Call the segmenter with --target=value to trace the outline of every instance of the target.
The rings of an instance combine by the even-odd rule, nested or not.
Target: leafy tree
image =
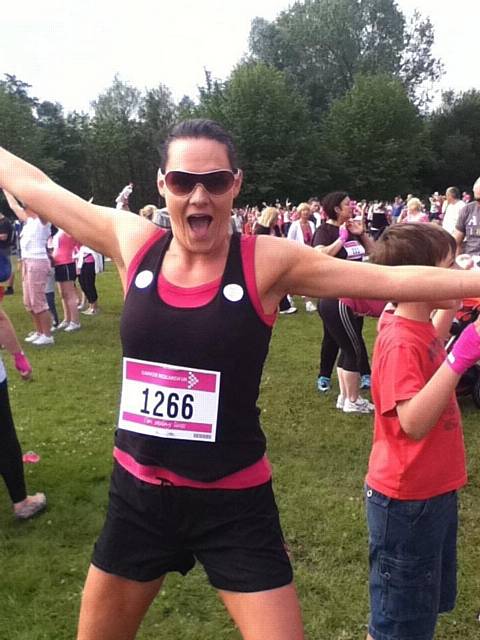
[[[132,210],[137,210],[147,202],[158,203],[158,192],[156,186],[156,176],[159,163],[158,148],[176,117],[176,108],[169,90],[162,84],[143,93],[115,76],[112,85],[93,103],[94,113],[90,128],[89,160],[91,165],[92,183],[96,201],[112,206],[116,195],[124,185],[130,181],[134,181],[134,190],[130,200]]]
[[[440,63],[432,56],[433,30],[430,20],[423,20],[417,11],[409,26],[394,0],[306,0],[294,4],[282,13],[271,23],[260,17],[253,20],[249,39],[251,56],[255,60],[269,64],[285,72],[309,98],[312,109],[318,118],[328,107],[332,100],[342,96],[352,87],[357,74],[389,73],[403,80],[412,98],[417,96],[421,85],[427,80],[437,80],[441,71]]]
[[[217,83],[205,88],[201,95],[199,114],[219,121],[234,135],[238,146],[240,163],[245,175],[241,196],[243,201],[250,203],[275,202],[276,198],[297,200],[319,190],[318,181],[325,178],[325,173],[318,165],[318,157],[316,153],[316,136],[305,101],[288,82],[284,74],[264,64],[245,63],[238,66],[223,86]]]
[[[180,101],[177,108],[177,114],[178,120],[184,120],[194,118],[196,113],[196,106],[193,100],[188,96],[184,95]]]
[[[415,106],[411,103],[402,83],[386,75],[357,77],[353,88],[342,98],[334,102],[324,124],[323,131],[324,155],[328,161],[333,178],[333,187],[346,189],[357,197],[374,198],[390,198],[397,193],[404,193],[412,189],[420,163],[428,152],[423,124]]]
[[[455,185],[462,189],[471,189],[473,183],[480,173],[480,91],[473,90],[456,95],[452,91],[444,94],[441,106],[431,115],[429,125],[433,155],[431,166],[431,173],[426,177],[433,190],[442,190],[449,186]]]

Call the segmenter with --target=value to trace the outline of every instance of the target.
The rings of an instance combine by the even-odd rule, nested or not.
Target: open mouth
[[[213,219],[212,215],[204,214],[194,214],[187,217],[187,221],[190,227],[194,233],[197,237],[202,237],[206,235],[209,227]]]

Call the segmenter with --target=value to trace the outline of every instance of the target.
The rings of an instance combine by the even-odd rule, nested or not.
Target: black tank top
[[[169,439],[140,434],[123,429],[116,429],[116,446],[130,454],[141,464],[162,466],[188,478],[203,481],[213,481],[247,467],[256,462],[264,455],[266,441],[259,422],[259,410],[256,405],[264,361],[268,352],[271,330],[258,316],[249,297],[243,270],[239,234],[232,235],[224,273],[217,293],[209,303],[197,308],[177,308],[163,302],[158,293],[158,279],[164,257],[172,239],[172,233],[168,232],[147,251],[132,279],[126,298],[121,321],[121,337],[124,357],[221,372],[216,441],[212,443]],[[135,283],[135,275],[143,271],[151,271],[154,277],[148,287],[138,288]],[[225,296],[225,287],[232,284],[242,287],[243,295],[239,301],[232,301]]]

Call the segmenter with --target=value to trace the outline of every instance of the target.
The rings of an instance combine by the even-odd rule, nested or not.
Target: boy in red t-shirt
[[[457,305],[455,301],[398,303],[393,314],[384,314],[380,322],[372,360],[372,394],[375,407],[374,435],[366,482],[366,505],[369,535],[371,613],[368,640],[429,640],[433,637],[438,613],[452,609],[455,603],[456,585],[457,492],[467,481],[461,416],[455,396],[455,388],[462,373],[480,358],[480,321],[468,327],[460,337],[448,358],[443,345]],[[437,225],[406,224],[389,227],[376,244],[371,260],[386,265],[414,264],[449,268],[454,264],[455,244],[449,234]],[[436,313],[431,322],[433,309],[443,309]]]

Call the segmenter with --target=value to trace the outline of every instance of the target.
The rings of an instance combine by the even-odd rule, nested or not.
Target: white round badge
[[[228,300],[232,302],[238,302],[243,298],[244,292],[243,288],[237,284],[229,284],[224,287],[223,292],[224,297]]]
[[[153,279],[154,275],[151,271],[146,270],[138,273],[135,279],[135,283],[136,287],[142,289],[148,287],[151,283]]]

